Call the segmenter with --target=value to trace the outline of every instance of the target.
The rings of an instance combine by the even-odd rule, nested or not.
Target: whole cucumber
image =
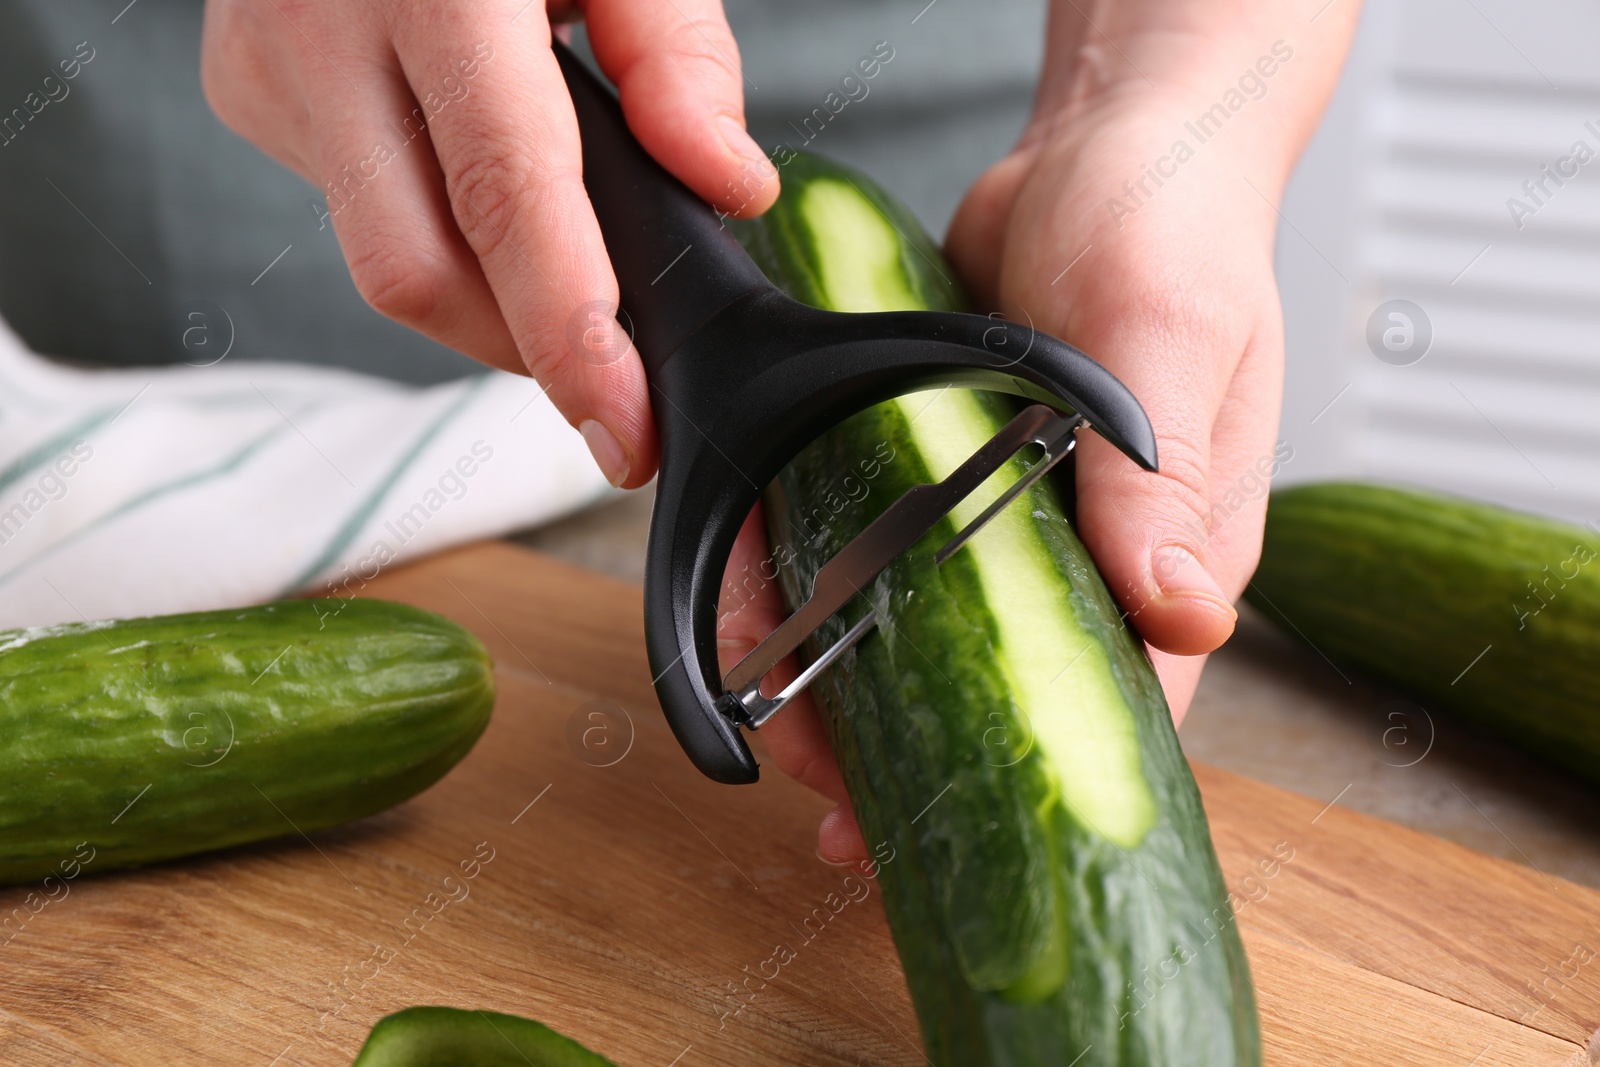
[[[492,667],[484,646],[468,631],[433,613],[395,603],[360,599],[348,601],[299,600],[232,610],[0,632],[0,884],[60,875],[71,862],[96,873],[343,823],[389,808],[435,782],[463,757],[486,726],[495,695]]]
[[[1600,543],[1594,530],[1469,500],[1417,490],[1359,482],[1329,482],[1277,490],[1270,497],[1262,559],[1246,595],[1268,618],[1338,662],[1368,670],[1440,709],[1456,712],[1593,781],[1600,781]]]

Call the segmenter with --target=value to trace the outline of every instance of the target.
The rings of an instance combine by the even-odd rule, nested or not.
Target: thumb
[[[862,833],[851,806],[847,801],[837,806],[825,816],[819,828],[818,841],[818,856],[832,865],[842,865],[866,861],[869,857]]]
[[[1081,441],[1078,463],[1078,526],[1083,539],[1136,630],[1156,649],[1181,656],[1196,656],[1215,650],[1231,635],[1238,615],[1209,566],[1202,501],[1206,500],[1203,478],[1199,487],[1169,475],[1143,472],[1101,439],[1093,438]]]
[[[1000,305],[999,287],[1006,244],[1005,237],[1018,196],[1018,192],[1035,160],[1035,151],[1025,149],[1014,152],[992,166],[982,174],[963,198],[947,230],[944,251],[979,308],[992,308]]]
[[[738,50],[719,0],[679,0],[664,4],[649,0],[590,0],[585,11],[591,45],[601,67],[616,84],[630,128],[649,154],[707,201],[738,217],[760,214],[776,200],[779,186],[776,168],[744,128],[743,76]]]
[[[1106,317],[1108,337],[1085,338],[1087,351],[1095,352],[1143,403],[1156,433],[1160,472],[1145,472],[1097,435],[1085,434],[1079,444],[1077,464],[1077,517],[1080,534],[1137,631],[1155,649],[1184,657],[1216,650],[1232,633],[1237,616],[1218,576],[1227,574],[1220,560],[1211,558],[1215,548],[1208,524],[1212,495],[1210,483],[1212,431],[1219,409],[1223,406],[1238,351],[1226,338],[1197,338],[1198,331],[1169,329],[1171,318],[1152,330],[1144,316]]]
[[[1018,270],[1006,260],[1004,235],[1016,226],[1018,191],[1036,160],[1036,150],[1023,147],[985,173],[964,199],[947,235],[946,250],[970,289],[987,305],[1000,304],[1032,321],[1018,295],[1050,317],[1060,314],[1067,328],[1059,333],[1095,356],[1133,390],[1151,415],[1159,442],[1161,475],[1143,472],[1098,436],[1084,435],[1076,449],[1077,527],[1104,577],[1143,637],[1155,648],[1186,657],[1218,648],[1232,632],[1237,613],[1205,564],[1208,448],[1214,414],[1228,376],[1208,353],[1196,353],[1191,346],[1192,323],[1206,320],[1174,307],[1172,288],[1160,284],[1130,285],[1117,279],[1140,276],[1137,259],[1102,270],[1094,289],[1067,300],[1037,279],[1050,276],[1034,269]],[[1173,365],[1192,367],[1196,383],[1174,382]]]

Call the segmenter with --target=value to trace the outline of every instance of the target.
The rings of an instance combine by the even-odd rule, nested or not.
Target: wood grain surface
[[[642,645],[640,590],[508,545],[486,543],[380,577],[367,592],[435,609],[478,632],[494,654],[501,693],[491,727],[468,758],[438,785],[396,810],[338,829],[279,841],[127,874],[77,879],[68,895],[28,913],[25,887],[0,890],[0,917],[22,907],[28,918],[0,941],[0,1065],[347,1065],[376,1018],[410,1004],[441,1003],[535,1016],[629,1067],[926,1063],[875,886],[814,858],[815,827],[827,804],[773,772],[755,787],[722,787],[699,778],[677,749],[655,706]],[[1258,986],[1268,1061],[1275,1064],[1583,1065],[1600,1014],[1600,895],[1529,869],[1223,772],[1196,768]],[[796,953],[774,981],[746,980],[781,942]]]

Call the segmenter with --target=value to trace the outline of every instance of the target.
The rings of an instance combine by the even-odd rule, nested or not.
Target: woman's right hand
[[[326,193],[331,219],[358,291],[379,312],[492,366],[535,376],[570,423],[580,430],[608,481],[632,488],[654,474],[658,448],[641,360],[613,321],[619,291],[583,184],[579,135],[571,100],[551,48],[552,21],[578,12],[571,0],[411,0],[207,0],[201,76],[208,100],[223,122]],[[777,172],[743,127],[742,75],[736,46],[718,0],[589,0],[581,5],[596,58],[618,88],[629,126],[648,152],[702,197],[739,215],[763,211],[778,194]]]

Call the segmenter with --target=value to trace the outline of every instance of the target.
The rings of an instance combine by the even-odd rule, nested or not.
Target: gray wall
[[[140,0],[117,17],[122,4],[87,0],[0,0],[0,116],[10,116],[84,40],[94,53],[60,97],[13,129],[0,148],[0,314],[38,351],[82,362],[127,365],[203,360],[215,352],[185,349],[184,338],[201,312],[218,343],[232,333],[231,359],[304,361],[353,367],[416,382],[460,377],[478,365],[370,311],[351,284],[330,226],[320,226],[309,205],[317,191],[221,126],[202,99],[198,71],[201,4],[196,0]]]

